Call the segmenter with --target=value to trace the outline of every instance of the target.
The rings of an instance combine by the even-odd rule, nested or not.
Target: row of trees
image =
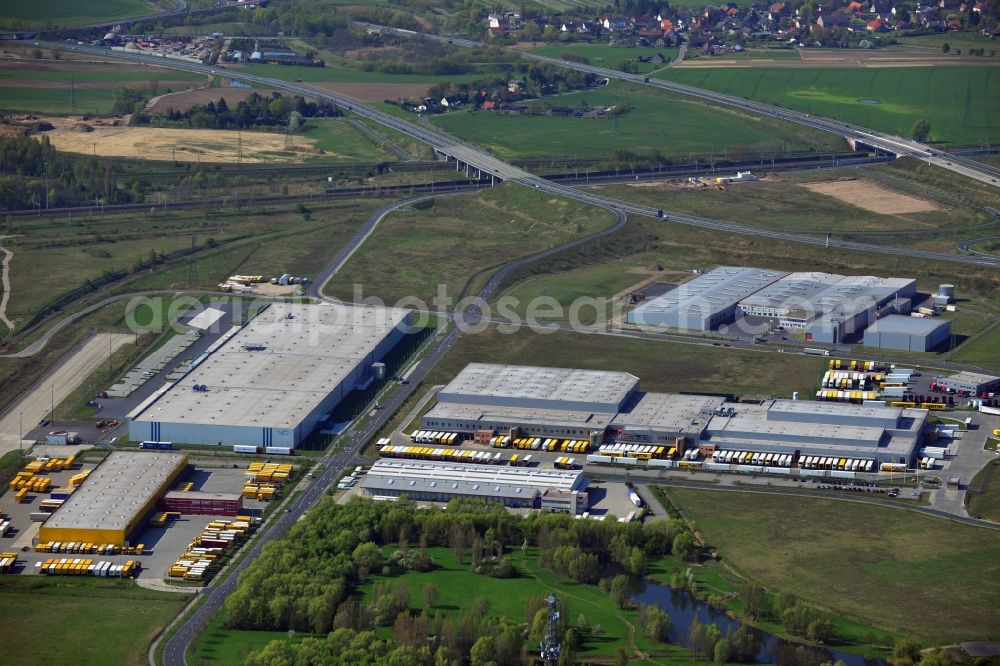
[[[161,118],[168,122],[201,129],[244,129],[254,127],[264,127],[287,126],[294,131],[300,125],[302,118],[343,116],[341,108],[327,102],[316,103],[307,101],[301,96],[287,97],[275,92],[268,96],[254,93],[231,109],[224,98],[201,105],[196,105],[185,111],[170,109],[162,116],[143,116],[139,123],[150,124],[155,123]]]

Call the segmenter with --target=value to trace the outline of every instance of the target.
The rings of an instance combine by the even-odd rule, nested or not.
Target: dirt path
[[[2,265],[2,275],[0,275],[0,289],[2,289],[2,295],[0,295],[0,322],[3,322],[11,332],[14,330],[14,325],[8,318],[6,314],[6,309],[8,304],[11,289],[9,275],[9,265],[14,253],[0,245],[0,250],[3,254]],[[0,242],[9,237],[10,236],[0,236]]]
[[[91,336],[75,351],[63,358],[50,374],[42,379],[21,399],[11,406],[0,422],[0,455],[17,448],[22,435],[32,429],[42,420],[49,417],[53,402],[57,405],[64,400],[84,382],[103,363],[107,362],[110,347],[111,353],[126,344],[132,343],[134,336],[127,334],[105,334]],[[58,423],[52,425],[53,430],[58,429]]]

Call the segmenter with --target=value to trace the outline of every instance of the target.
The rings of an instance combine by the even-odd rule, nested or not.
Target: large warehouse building
[[[722,266],[706,272],[666,293],[638,306],[626,315],[628,323],[640,325],[659,326],[696,330],[711,330],[734,319],[737,305],[740,301],[786,275],[784,272],[755,268]]]
[[[771,319],[785,328],[805,330],[806,340],[813,342],[839,343],[846,337],[863,330],[880,315],[891,312],[908,314],[916,289],[916,280],[867,276],[847,276],[817,272],[786,273],[748,267],[720,267],[707,272],[636,308],[628,314],[627,322],[641,325],[658,325],[691,330],[710,330],[732,322],[739,316]]]
[[[250,445],[268,447],[297,447],[348,393],[372,379],[372,365],[385,357],[407,333],[411,314],[408,310],[338,304],[309,305],[276,303],[259,314],[173,386],[140,406],[131,414],[130,439],[168,441],[207,445]]]
[[[445,502],[458,498],[472,498],[501,503],[511,508],[548,508],[566,511],[574,515],[583,513],[587,507],[587,481],[581,471],[518,467],[509,467],[382,459],[375,463],[365,477],[361,487],[366,495],[381,498],[393,498],[405,495],[415,500]]]
[[[870,347],[909,351],[927,352],[946,342],[951,337],[951,321],[934,318],[919,318],[897,315],[889,315],[878,320],[866,329],[864,336],[864,345]]]
[[[696,447],[709,456],[716,450],[745,451],[789,455],[792,460],[810,455],[894,463],[910,463],[921,442],[927,410],[796,400],[770,400],[760,405],[726,404],[724,397],[640,392],[638,380],[628,373],[588,371],[592,393],[577,385],[571,393],[563,388],[583,371],[569,369],[471,364],[438,394],[438,402],[422,417],[421,428],[431,431],[467,433],[482,441],[492,435],[541,438],[588,439],[594,444],[665,445],[680,452]]]
[[[922,433],[927,414],[926,410],[808,401],[772,400],[760,405],[739,404],[713,417],[704,431],[701,445],[704,452],[727,451],[791,454],[800,460],[807,457],[830,457],[887,463],[912,465],[922,438]]]
[[[186,471],[188,462],[186,454],[166,452],[113,452],[94,469],[80,486],[41,526],[39,532],[39,542],[81,542],[85,543],[123,545],[178,477]]]

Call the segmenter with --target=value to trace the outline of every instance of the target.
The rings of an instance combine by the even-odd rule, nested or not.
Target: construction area
[[[335,407],[352,391],[365,388],[378,379],[385,379],[385,365],[379,362],[409,333],[410,310],[336,304],[307,305],[274,302],[242,327],[234,327],[192,363],[192,368],[182,378],[153,394],[130,413],[130,440],[166,441],[200,445],[261,448],[270,453],[289,453],[325,421]]]

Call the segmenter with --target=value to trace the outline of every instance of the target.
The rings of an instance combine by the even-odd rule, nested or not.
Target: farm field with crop
[[[946,144],[972,144],[1000,140],[1000,67],[949,67],[815,68],[754,68],[750,69],[702,68],[679,68],[658,73],[657,77],[732,95],[776,104],[802,112],[829,117],[880,131],[909,136],[914,123],[922,119],[930,121],[930,141]]]
[[[615,149],[624,149],[639,152],[656,150],[665,155],[720,153],[739,145],[749,152],[843,148],[843,141],[829,134],[806,130],[731,109],[710,106],[693,99],[681,99],[662,92],[622,85],[617,95],[614,87],[588,90],[547,97],[543,101],[549,104],[580,109],[597,109],[627,104],[627,110],[617,118],[498,114],[486,111],[468,111],[432,116],[432,122],[453,135],[489,149],[499,158],[508,160],[524,157],[579,157],[610,156]]]

